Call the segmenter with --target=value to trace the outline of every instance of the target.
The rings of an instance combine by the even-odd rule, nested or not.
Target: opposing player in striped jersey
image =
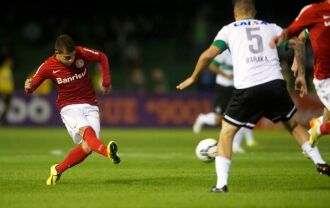
[[[222,117],[223,119],[223,114],[226,109],[232,94],[234,90],[233,75],[233,68],[232,59],[229,51],[227,49],[226,51],[215,57],[209,66],[209,68],[212,72],[216,74],[216,78],[214,106],[214,111],[212,112],[199,114],[194,123],[193,128],[193,132],[197,134],[201,132],[203,125],[217,126],[221,127]],[[243,153],[245,152],[241,145],[243,138],[245,138],[247,146],[253,146],[256,144],[252,130],[244,127],[242,127],[235,135],[233,142],[233,152],[238,153]]]
[[[325,0],[322,2],[316,3],[305,6],[300,12],[298,16],[288,27],[284,29],[282,33],[273,39],[271,43],[273,47],[278,44],[291,37],[300,33],[307,27],[308,30],[314,57],[314,69],[313,67],[314,78],[313,82],[318,96],[325,107],[323,115],[323,123],[318,120],[320,119],[315,119],[311,130],[310,143],[314,146],[316,145],[320,136],[326,134],[330,134],[330,62],[330,0]]]
[[[234,135],[240,127],[244,126],[250,128],[254,128],[258,120],[263,116],[275,122],[281,121],[289,132],[294,136],[297,142],[313,161],[316,166],[317,171],[323,174],[330,175],[330,168],[322,158],[317,148],[312,148],[308,141],[309,135],[307,131],[297,121],[295,114],[296,108],[287,90],[285,81],[282,75],[277,50],[269,47],[269,43],[274,36],[279,35],[283,30],[275,24],[271,24],[265,21],[255,19],[256,12],[255,7],[254,0],[237,0],[233,2],[234,4],[234,12],[235,22],[229,24],[225,26],[219,31],[212,44],[207,50],[202,53],[191,76],[182,82],[176,87],[181,91],[195,82],[202,70],[206,69],[208,65],[214,57],[227,49],[231,51],[234,69],[234,82],[235,90],[228,106],[225,112],[218,144],[218,150],[215,163],[217,176],[217,183],[210,191],[219,193],[228,191],[228,179],[231,161],[232,151],[232,141]],[[299,66],[303,66],[303,58],[300,50],[303,45],[303,43],[295,38],[288,41],[287,47],[294,48],[296,57],[299,62]],[[296,87],[299,88],[301,95],[307,94],[307,90],[305,78],[302,74],[298,73],[296,77]]]
[[[94,151],[108,158],[111,158],[116,165],[121,161],[117,154],[117,144],[111,140],[107,146],[99,139],[100,125],[99,114],[99,110],[95,93],[88,75],[87,68],[89,62],[100,62],[103,79],[101,90],[105,93],[109,91],[111,87],[111,83],[110,70],[107,56],[103,53],[99,51],[80,46],[76,46],[72,38],[68,35],[64,34],[57,37],[55,44],[55,54],[44,61],[32,78],[28,78],[25,82],[25,90],[27,94],[31,94],[44,80],[51,79],[57,88],[58,94],[56,102],[57,107],[60,112],[62,120],[74,142],[77,146],[73,149],[61,163],[51,166],[50,171],[50,175],[47,181],[47,185],[55,185],[64,171],[78,164]]]

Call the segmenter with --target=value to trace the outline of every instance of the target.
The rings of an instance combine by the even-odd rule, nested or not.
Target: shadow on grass
[[[94,180],[90,179],[86,180],[64,180],[64,179],[59,182],[59,184],[64,185],[120,185],[130,186],[135,185],[141,186],[139,185],[148,186],[187,186],[185,185],[194,186],[198,186],[198,183],[196,183],[196,178],[194,177],[175,176],[173,177],[166,176],[162,177],[133,177],[127,178],[127,175],[126,178],[113,178],[105,180],[99,179],[94,178]]]
[[[186,184],[190,179],[192,184],[194,180],[194,179],[187,177],[182,177],[184,176],[180,177],[160,177],[140,178],[128,178],[118,179],[106,180],[105,183],[108,184],[127,185],[142,185],[140,184],[147,185],[153,185],[157,186],[166,185],[176,185],[181,184],[179,183]]]

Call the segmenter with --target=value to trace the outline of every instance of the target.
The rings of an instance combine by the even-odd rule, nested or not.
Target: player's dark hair
[[[75,46],[76,46],[74,41],[73,40],[70,36],[66,34],[61,34],[63,35],[58,36],[55,42],[55,52],[60,53],[64,53],[65,51],[67,52],[71,52],[75,51]]]

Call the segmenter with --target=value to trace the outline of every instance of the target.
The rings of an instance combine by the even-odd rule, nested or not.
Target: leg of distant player
[[[233,141],[233,152],[236,153],[243,153],[245,152],[241,145],[243,138],[247,139],[246,140],[247,146],[251,146],[250,147],[257,145],[256,144],[253,134],[253,130],[248,128],[242,127],[241,127],[235,135]]]
[[[244,129],[243,127],[239,129],[235,135],[233,141],[233,147],[232,149],[234,153],[243,153],[245,152],[243,148],[242,149],[241,145],[244,135]]]
[[[223,120],[222,123],[222,130],[221,130],[219,138],[217,155],[215,159],[216,172],[217,176],[217,180],[216,187],[215,187],[211,190],[214,192],[220,191],[219,192],[227,191],[227,188],[229,172],[231,163],[232,149],[232,145],[234,136],[238,130],[239,128]]]
[[[203,126],[206,125],[215,126],[220,124],[222,119],[222,117],[220,115],[213,112],[209,112],[211,113],[203,114],[199,114],[199,115],[196,120],[193,126],[193,132],[196,133],[200,133],[200,130],[201,132]]]
[[[316,147],[312,148],[308,141],[309,135],[307,131],[301,125],[297,123],[296,116],[295,114],[291,119],[283,123],[287,130],[292,133],[292,134],[295,138],[297,142],[301,147],[302,149],[314,163],[316,165],[317,169],[321,174],[325,174],[329,175],[330,173],[330,168],[322,158],[319,151]]]
[[[247,146],[252,147],[256,145],[256,142],[253,134],[253,130],[248,128],[242,127],[242,128],[244,132],[244,138],[245,136]]]

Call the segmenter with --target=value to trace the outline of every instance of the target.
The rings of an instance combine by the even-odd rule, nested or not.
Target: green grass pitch
[[[215,129],[206,129],[199,135],[194,135],[190,129],[103,129],[101,133],[102,140],[106,143],[111,139],[117,141],[122,162],[120,165],[113,165],[112,161],[94,153],[82,163],[64,173],[56,186],[45,186],[50,166],[61,161],[74,145],[64,128],[0,128],[0,206],[5,208],[20,207],[46,207],[50,208],[77,207],[111,207],[115,208],[124,207],[138,207],[145,208],[150,207],[165,208],[190,207],[289,207],[327,207],[330,203],[330,177],[319,175],[311,161],[303,157],[300,149],[290,134],[284,131],[269,131],[255,130],[255,136],[259,145],[253,148],[246,148],[247,154],[234,154],[233,157],[229,181],[229,192],[224,194],[216,194],[208,192],[216,180],[214,163],[204,163],[196,159],[194,151],[199,139],[210,137],[217,138],[219,132]],[[324,137],[318,144],[325,160],[330,161],[330,137]]]

